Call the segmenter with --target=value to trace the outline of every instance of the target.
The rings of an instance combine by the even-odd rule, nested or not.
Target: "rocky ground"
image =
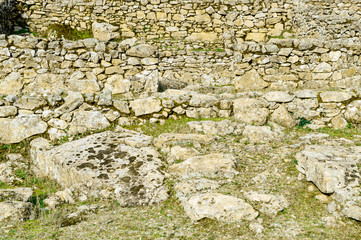
[[[1,145],[0,180],[0,239],[359,239],[361,235],[361,200],[360,191],[361,129],[357,126],[350,126],[342,131],[325,128],[312,130],[298,126],[290,129],[286,129],[270,122],[265,126],[254,126],[237,123],[229,119],[214,119],[201,121],[187,118],[168,120],[162,124],[133,125],[124,128],[113,125],[97,133],[88,133],[56,142],[50,142],[45,138],[33,137],[18,144]]]

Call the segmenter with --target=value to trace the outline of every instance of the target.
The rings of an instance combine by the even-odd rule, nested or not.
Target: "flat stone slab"
[[[306,175],[306,179],[313,182],[323,193],[329,194],[333,193],[337,190],[347,187],[355,187],[360,185],[360,175],[356,164],[361,160],[361,156],[353,151],[341,146],[310,145],[305,147],[305,150],[296,154],[297,166],[298,170]]]
[[[182,201],[182,204],[186,213],[192,220],[197,221],[204,218],[208,218],[221,221],[230,222],[244,220],[253,220],[258,216],[258,212],[253,209],[252,206],[247,203],[243,200],[233,196],[224,195],[217,193],[205,193],[192,196],[188,200]]]
[[[108,131],[90,136],[52,148],[45,139],[38,138],[31,142],[31,160],[38,170],[39,174],[47,176],[55,180],[65,188],[73,187],[94,196],[107,196],[118,201],[123,206],[147,205],[159,202],[168,198],[167,190],[163,183],[165,176],[162,170],[164,164],[160,157],[160,155],[152,145],[152,137],[141,134],[137,132],[119,128],[114,132]]]
[[[268,92],[263,95],[263,96],[267,101],[271,102],[275,102],[284,103],[290,102],[296,97],[293,95],[291,95],[286,92],[280,91],[274,91],[272,92]]]

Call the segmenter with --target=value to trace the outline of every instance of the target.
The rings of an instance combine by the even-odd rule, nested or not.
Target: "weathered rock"
[[[94,22],[92,26],[93,34],[95,38],[100,40],[101,41],[106,41],[106,42],[112,39],[118,38],[120,37],[120,33],[116,32],[119,28],[108,23],[102,23]]]
[[[169,167],[169,173],[182,178],[203,177],[211,177],[209,178],[221,177],[232,178],[239,173],[235,170],[235,157],[230,154],[223,154],[217,153],[215,154],[210,154],[202,156],[198,156],[192,157],[181,163],[176,164]]]
[[[21,75],[17,72],[13,72],[4,78],[0,80],[0,94],[3,95],[11,95],[11,94],[15,95],[19,95],[24,85],[24,83],[22,80]]]
[[[130,102],[130,106],[134,112],[136,116],[140,116],[158,112],[162,109],[161,102],[159,99],[152,98],[150,97],[151,98],[137,99]]]
[[[219,101],[216,97],[207,95],[199,94],[194,94],[189,103],[190,106],[199,107],[204,107],[206,108],[216,106],[219,102]]]
[[[66,89],[65,82],[67,76],[63,74],[59,74],[43,73],[45,74],[40,74],[35,78],[36,79],[24,87],[23,93],[32,94],[36,93],[39,94],[53,93],[58,94],[56,93],[61,93]]]
[[[191,142],[194,146],[195,144],[193,143],[196,143],[209,144],[214,141],[214,137],[198,134],[189,134],[169,133],[164,133],[160,135],[155,139],[154,140],[154,145],[158,148],[160,148],[168,146],[173,144],[175,145],[183,142],[187,143]]]
[[[104,85],[104,89],[112,91],[113,94],[117,94],[129,92],[131,87],[131,84],[130,80],[127,79],[123,79],[123,76],[119,74],[114,74],[116,75],[113,75],[108,78],[107,79]]]
[[[151,146],[152,138],[148,136],[132,131],[120,128],[113,132],[105,132],[89,136],[79,140],[67,143],[51,149],[51,146],[43,139],[36,139],[31,142],[31,159],[36,168],[38,174],[49,177],[55,180],[62,186],[66,188],[71,187],[75,189],[80,189],[92,196],[109,195],[110,198],[116,199],[122,206],[145,205],[159,202],[167,198],[167,190],[163,184],[164,174],[160,169],[163,167],[163,163],[158,152]]]
[[[1,106],[0,109],[0,118],[5,118],[10,116],[14,116],[16,115],[18,111],[16,107],[12,106]]]
[[[193,33],[189,36],[184,39],[187,41],[202,41],[202,42],[206,41],[213,42],[217,41],[218,37],[217,33],[207,32],[202,32],[200,33]]]
[[[168,163],[173,163],[176,161],[183,161],[194,156],[199,155],[199,152],[194,148],[187,148],[179,146],[175,146],[171,148],[167,159]]]
[[[349,149],[339,146],[310,145],[312,146],[306,146],[305,150],[296,154],[297,166],[299,171],[306,175],[306,179],[313,182],[323,193],[330,194],[336,191],[336,190],[344,188],[348,186],[358,186],[360,183],[360,175],[356,163],[360,161],[361,157]]]
[[[101,113],[97,111],[85,111],[79,109],[79,110],[75,111],[73,115],[73,118],[69,125],[69,133],[74,135],[79,133],[83,133],[90,130],[98,130],[106,128],[110,126],[110,124],[106,117]]]
[[[233,103],[234,119],[237,121],[252,125],[264,125],[267,121],[267,119],[269,115],[269,111],[266,107],[268,106],[268,103],[264,101],[256,99],[250,98],[241,98],[233,101]]]
[[[294,94],[299,98],[304,99],[313,98],[317,98],[317,94],[318,95],[316,91],[308,89],[304,90],[300,90],[295,92]]]
[[[69,226],[74,225],[86,219],[88,214],[93,213],[96,211],[97,207],[96,205],[89,206],[87,205],[83,205],[79,207],[78,207],[76,211],[65,216],[61,219],[61,224],[60,222],[61,227],[65,227]]]
[[[231,196],[224,195],[216,193],[203,193],[205,194],[200,194],[190,197],[188,200],[182,201],[182,204],[186,213],[192,220],[197,221],[206,218],[227,222],[230,222],[244,220],[252,220],[256,218],[258,214],[252,207],[241,199]]]
[[[277,196],[275,195],[258,193],[253,191],[248,192],[244,193],[246,199],[247,199],[252,202],[255,202],[260,203],[260,208],[258,209],[259,211],[268,215],[275,216],[278,212],[282,211],[286,208],[288,207],[288,201],[282,196]]]
[[[7,144],[12,143],[16,143],[20,142],[25,139],[32,136],[43,133],[47,130],[47,126],[46,122],[42,121],[38,115],[22,115],[17,117],[13,119],[4,118],[0,118],[0,143],[3,143]]]
[[[341,116],[343,115],[337,115],[336,117],[332,118],[331,123],[334,129],[343,129],[347,127],[348,125],[347,121]]]
[[[11,163],[9,160],[8,162],[4,162],[0,163],[0,182],[8,183],[12,183],[16,178],[15,179],[15,174]]]
[[[252,98],[240,98],[233,101],[233,111],[236,113],[243,111],[247,111],[251,108],[266,108],[268,107],[268,103],[264,100]]]
[[[237,123],[233,124],[234,123],[229,120],[224,120],[219,122],[211,121],[196,121],[188,122],[187,124],[190,128],[190,129],[194,131],[203,133],[207,135],[219,135],[224,136],[222,135],[236,134],[240,131],[236,132],[237,127],[239,127]]]
[[[99,98],[98,103],[99,106],[111,106],[113,104],[112,99],[112,91],[108,90],[105,90],[99,94]]]
[[[268,87],[269,84],[263,80],[259,74],[256,70],[253,69],[247,72],[243,75],[234,79],[235,85],[234,83],[235,88],[237,91],[254,90],[260,90],[265,88]]]
[[[268,101],[271,102],[285,103],[290,102],[296,97],[293,95],[291,95],[286,92],[280,91],[271,91],[273,92],[268,92],[262,96]]]
[[[129,49],[126,53],[127,55],[137,57],[143,58],[150,57],[155,57],[156,48],[152,46],[145,44],[142,44],[135,46]]]
[[[29,219],[31,215],[31,207],[32,207],[31,203],[27,202],[15,201],[6,201],[4,202],[0,202],[0,221],[3,222],[10,222],[25,221]]]
[[[343,214],[352,219],[359,221],[361,221],[361,207],[353,204],[351,203],[352,204],[347,204],[343,211]]]
[[[345,114],[344,114],[346,119],[353,123],[361,123],[361,100],[354,100],[356,101],[351,102],[347,107]]]
[[[296,125],[296,121],[295,120],[283,105],[280,105],[272,114],[270,120],[277,123],[278,124],[287,128],[291,128],[295,126]]]
[[[74,110],[80,106],[84,101],[84,99],[81,93],[79,92],[73,92],[69,91],[67,96],[64,99],[65,101],[63,105],[56,109],[55,110],[56,113],[62,114],[73,111]]]
[[[267,143],[273,141],[279,141],[284,135],[282,132],[278,131],[272,131],[270,126],[246,126],[244,130],[243,134],[250,142],[257,143]]]
[[[121,100],[114,100],[113,102],[113,106],[117,109],[118,109],[120,113],[130,114],[128,113],[130,113],[129,104],[127,101]]]
[[[12,189],[0,189],[0,201],[5,201],[3,200],[10,201],[19,201],[26,202],[29,200],[33,193],[33,190],[30,188],[16,188]]]
[[[189,196],[200,192],[201,191],[211,190],[215,190],[219,188],[221,185],[220,181],[212,180],[204,178],[199,178],[201,179],[188,179],[178,183],[174,186],[174,190],[176,191],[176,196],[182,200],[186,197],[190,197]]]
[[[41,107],[44,106],[46,102],[45,103],[44,99],[40,99],[36,97],[24,96],[23,96],[15,102],[14,106],[18,107],[19,108],[29,110],[33,110]]]
[[[234,119],[237,121],[242,122],[247,124],[256,125],[260,126],[265,124],[269,115],[269,110],[266,108],[252,108],[248,110],[250,111],[243,111],[239,112],[234,115]]]
[[[350,100],[354,95],[354,93],[350,92],[341,92],[333,91],[329,91],[327,92],[322,92],[320,95],[322,102],[342,102]]]

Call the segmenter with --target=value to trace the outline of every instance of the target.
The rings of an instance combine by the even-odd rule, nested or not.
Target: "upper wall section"
[[[140,39],[172,39],[209,41],[213,42],[224,41],[241,42],[245,40],[256,41],[266,41],[270,38],[275,37],[317,38],[323,40],[350,38],[360,39],[361,23],[361,0],[213,0],[82,0],[18,0],[18,10],[22,12],[22,17],[27,23],[32,31],[45,34],[51,24],[67,24],[79,30],[91,29],[93,22],[106,22],[118,27],[122,38],[136,37]]]

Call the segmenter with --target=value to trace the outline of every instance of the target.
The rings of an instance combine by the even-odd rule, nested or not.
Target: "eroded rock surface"
[[[180,177],[184,178],[204,176],[209,177],[229,177],[229,178],[233,177],[238,173],[235,169],[235,157],[230,154],[223,154],[217,153],[215,154],[210,154],[202,156],[197,156],[190,158],[183,162],[171,166],[168,171],[173,174]]]
[[[13,143],[17,143],[31,136],[43,133],[47,130],[47,123],[41,120],[40,116],[34,115],[21,115],[13,119],[7,118],[0,118],[0,143],[4,143],[6,144]]]
[[[135,205],[146,205],[159,202],[167,198],[167,189],[162,185],[165,178],[162,169],[164,165],[157,150],[151,145],[152,141],[151,137],[132,131],[119,128],[114,132],[109,131],[89,136],[79,140],[67,143],[57,147],[51,148],[47,142],[40,138],[31,142],[31,159],[40,174],[47,176],[55,180],[63,187],[72,187],[76,189],[83,190],[90,195],[97,196],[101,195],[116,199],[122,205],[132,206]]]
[[[299,171],[305,174],[308,181],[312,181],[323,193],[331,194],[337,190],[348,186],[353,187],[359,186],[360,182],[360,175],[356,164],[360,162],[361,156],[353,151],[344,147],[338,146],[309,145],[305,147],[305,150],[297,153],[296,158],[298,165],[297,167]]]
[[[182,204],[186,213],[191,219],[196,221],[204,218],[208,218],[228,222],[243,220],[253,220],[258,216],[258,212],[253,209],[252,206],[247,203],[243,200],[232,196],[224,195],[217,193],[205,193],[192,196],[187,200],[183,201]]]

